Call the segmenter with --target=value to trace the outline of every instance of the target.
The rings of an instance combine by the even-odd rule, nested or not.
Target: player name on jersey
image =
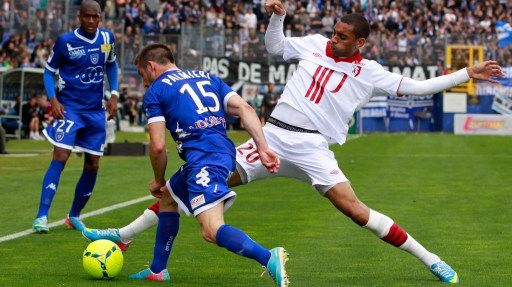
[[[197,78],[205,78],[210,79],[210,75],[209,74],[202,71],[192,70],[188,70],[184,71],[180,71],[172,74],[166,74],[162,80],[162,82],[172,86],[175,82],[188,79]]]

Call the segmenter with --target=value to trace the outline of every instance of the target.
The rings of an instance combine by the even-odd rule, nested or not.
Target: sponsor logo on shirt
[[[176,127],[175,131],[180,139],[183,138],[187,137],[187,136],[191,134],[189,133],[188,133],[184,130],[179,127],[179,123],[177,123],[177,127]]]
[[[339,174],[339,170],[335,169],[336,170],[332,170],[330,173],[331,175],[335,175]]]
[[[204,194],[203,196],[202,194],[198,196],[193,198],[190,202],[192,209],[194,209],[199,206],[205,203],[205,201]]]
[[[99,66],[95,66],[97,67],[89,67],[83,70],[80,74],[75,76],[75,78],[79,78],[79,79],[83,84],[98,83],[102,82],[104,78],[104,74],[103,67]]]
[[[77,59],[85,55],[86,53],[84,49],[84,46],[77,47],[73,47],[68,43],[67,42],[67,47],[70,58],[71,59]]]
[[[210,117],[199,120],[195,122],[195,127],[198,128],[203,129],[211,127],[218,125],[223,125],[221,126],[226,127],[226,121],[224,117],[222,117],[210,116]]]
[[[322,55],[319,53],[315,52],[314,51],[313,56],[318,58],[322,58]]]

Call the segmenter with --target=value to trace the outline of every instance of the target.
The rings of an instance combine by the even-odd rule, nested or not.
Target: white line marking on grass
[[[4,154],[0,155],[0,157],[32,157],[40,155],[41,154],[31,153],[28,153],[24,154]]]
[[[106,207],[95,210],[84,214],[79,217],[82,219],[102,214],[113,210],[122,208],[141,202],[149,200],[155,198],[151,195],[138,198]],[[35,232],[33,229],[28,229],[20,232],[15,233],[0,237],[0,243],[3,242],[15,239],[31,234]],[[51,228],[56,227],[64,224],[66,219],[63,219],[49,224],[47,225]]]

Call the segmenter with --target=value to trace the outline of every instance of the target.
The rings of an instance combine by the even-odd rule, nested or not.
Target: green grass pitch
[[[464,286],[512,286],[512,190],[512,141],[510,137],[460,136],[440,134],[370,134],[348,141],[343,147],[332,146],[341,167],[351,182],[360,199],[372,208],[390,216],[429,250],[439,255],[457,271]],[[266,247],[283,246],[291,253],[287,269],[293,286],[442,286],[419,261],[406,253],[384,243],[368,231],[357,226],[337,211],[308,185],[291,179],[274,178],[235,188],[239,198],[225,216],[227,222],[242,229]],[[78,232],[58,226],[45,235],[31,234],[20,238],[0,243],[0,286],[161,286],[155,282],[130,281],[127,276],[144,268],[151,261],[155,228],[150,229],[135,239],[125,256],[124,267],[119,277],[109,281],[97,281],[88,278],[81,266],[82,253],[87,244]],[[169,263],[172,281],[169,286],[274,286],[268,276],[259,277],[262,270],[255,262],[235,255],[202,240],[198,225],[194,219],[182,216],[179,233]],[[29,229],[37,209],[42,179],[50,160],[51,145],[47,142],[9,141],[8,146],[11,156],[0,156],[0,237]],[[84,211],[88,212],[149,194],[146,186],[153,175],[148,157],[104,157],[100,163],[100,170],[94,194]],[[64,218],[71,204],[75,184],[81,172],[83,158],[72,155],[63,173],[50,213],[50,223]],[[152,201],[150,200],[83,220],[88,226],[99,228],[122,226],[138,216]],[[180,164],[173,146],[169,144],[168,177]],[[118,140],[145,140],[144,134],[118,133]],[[234,132],[229,135],[238,145],[248,137],[244,132]]]

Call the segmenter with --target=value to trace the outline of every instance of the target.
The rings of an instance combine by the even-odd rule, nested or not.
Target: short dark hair
[[[97,1],[91,0],[84,0],[83,2],[82,0],[79,10],[79,14],[81,14],[82,10],[86,8],[93,7],[97,9],[98,13],[102,13],[100,12],[102,11],[100,5]]]
[[[362,15],[357,13],[352,13],[354,14],[349,14],[345,15],[339,19],[339,21],[353,26],[354,28],[354,33],[357,39],[358,38],[368,38],[370,31],[370,25],[367,19]]]
[[[142,49],[136,57],[134,61],[135,65],[142,66],[146,64],[147,62],[152,61],[163,65],[175,62],[173,54],[170,48],[164,44],[158,43],[154,43],[146,46]]]

